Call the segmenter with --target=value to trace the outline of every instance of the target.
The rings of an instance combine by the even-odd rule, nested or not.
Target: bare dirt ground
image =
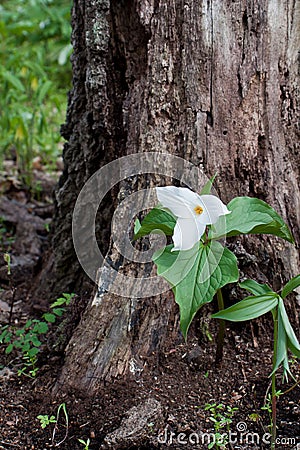
[[[227,329],[223,363],[218,369],[214,363],[215,348],[216,322],[199,318],[193,324],[187,344],[178,336],[178,342],[168,342],[166,353],[150,358],[148,368],[131,378],[104,385],[98,396],[92,397],[75,392],[53,396],[51,392],[63,361],[63,352],[52,352],[49,343],[57,331],[57,323],[41,338],[42,342],[36,365],[38,369],[35,377],[17,375],[24,365],[21,352],[15,350],[9,354],[4,353],[8,344],[0,344],[0,449],[42,450],[52,448],[71,450],[84,449],[96,450],[104,448],[119,449],[195,449],[206,449],[219,433],[231,433],[231,440],[223,449],[270,449],[269,424],[270,420],[268,412],[260,408],[265,404],[270,387],[272,344],[271,318],[264,318],[252,324],[230,325]],[[17,329],[23,326],[29,318],[40,319],[48,307],[43,300],[32,308],[29,296],[44,253],[48,247],[49,226],[53,212],[51,192],[55,181],[41,170],[34,173],[39,187],[33,195],[23,189],[13,174],[11,166],[7,163],[8,169],[1,177],[0,218],[0,251],[0,326],[9,324]],[[277,434],[278,440],[277,449],[300,449],[300,385],[300,361],[292,361],[292,369],[295,379],[283,384],[280,372],[277,381],[278,389],[285,393],[278,398]],[[43,429],[37,415],[56,416],[60,404],[66,404],[66,416],[61,408],[57,423],[51,423]],[[224,417],[217,422],[227,422],[218,430],[218,425],[212,421],[213,413],[205,409],[206,404],[212,405]],[[11,276],[7,272],[7,264],[3,257],[6,252],[11,255]],[[91,441],[86,447],[78,440]],[[75,302],[86,301],[77,296]],[[220,444],[212,448],[223,448]]]

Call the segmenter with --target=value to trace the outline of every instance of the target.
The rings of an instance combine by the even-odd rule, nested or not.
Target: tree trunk
[[[74,0],[72,17],[73,29],[73,88],[70,94],[67,121],[62,134],[68,141],[64,150],[65,172],[56,191],[56,216],[54,224],[54,282],[57,290],[83,290],[84,274],[76,258],[71,237],[72,212],[79,192],[91,175],[110,161],[126,155],[150,152],[163,152],[181,157],[204,171],[209,177],[217,173],[216,186],[221,199],[225,202],[238,195],[256,196],[270,203],[288,223],[298,244],[300,219],[299,190],[299,148],[297,144],[297,87],[299,35],[299,4],[292,0],[283,1],[175,0]],[[74,387],[93,393],[101,382],[131,373],[136,374],[144,370],[151,355],[158,355],[167,340],[179,338],[177,311],[171,291],[146,299],[131,298],[105,292],[105,280],[102,275],[97,294],[91,299],[67,348],[65,363],[55,389]],[[267,280],[277,290],[284,280],[297,273],[299,262],[297,249],[276,238],[240,239],[236,247],[244,256],[252,252],[256,257],[256,280]],[[147,182],[128,179],[105,198],[98,221],[98,239],[106,251],[109,240],[111,216],[119,201]],[[149,276],[154,271],[146,263],[137,269],[136,264],[126,261],[126,272]],[[111,242],[106,259],[118,267],[125,261],[117,254],[115,245]],[[171,177],[170,166],[163,175]],[[149,186],[156,185],[152,177]]]

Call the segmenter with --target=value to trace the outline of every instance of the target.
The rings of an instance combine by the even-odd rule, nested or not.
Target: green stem
[[[277,356],[278,336],[278,310],[276,307],[273,312],[274,326],[274,333],[273,356],[273,362],[272,385],[272,409],[271,432],[271,450],[275,449],[276,441],[276,402],[277,398],[276,393],[276,374],[274,370],[276,365]]]
[[[217,338],[217,347],[216,351],[215,364],[220,367],[223,357],[224,340],[225,332],[225,322],[223,319],[219,319],[219,328]],[[221,289],[218,289],[217,292],[218,310],[220,311],[224,309],[224,302],[222,293]]]

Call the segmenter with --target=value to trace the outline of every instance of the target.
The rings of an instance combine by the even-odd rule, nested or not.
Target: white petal
[[[193,218],[187,219],[179,218],[176,223],[173,236],[174,247],[171,251],[180,250],[187,250],[193,247],[195,243],[199,241],[205,230],[206,225],[201,223]]]
[[[190,218],[191,214],[187,205],[184,199],[180,194],[180,188],[173,186],[169,186],[165,187],[157,187],[156,190],[157,196],[159,201],[164,207],[169,209],[176,217],[185,218]]]
[[[217,197],[213,195],[203,195],[199,196],[200,200],[200,206],[202,206],[204,210],[202,214],[198,216],[198,220],[202,223],[208,224],[212,224],[216,223],[219,217],[230,213],[225,204]]]

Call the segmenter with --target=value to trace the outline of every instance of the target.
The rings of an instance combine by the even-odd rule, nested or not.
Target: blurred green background
[[[19,179],[29,187],[32,182],[33,159],[39,157],[41,164],[50,171],[56,167],[57,158],[61,154],[63,141],[60,135],[60,126],[65,120],[67,93],[71,87],[71,70],[70,57],[72,50],[70,43],[71,30],[70,21],[71,0],[3,0],[0,6],[0,168],[5,159],[15,159],[18,172]]]

